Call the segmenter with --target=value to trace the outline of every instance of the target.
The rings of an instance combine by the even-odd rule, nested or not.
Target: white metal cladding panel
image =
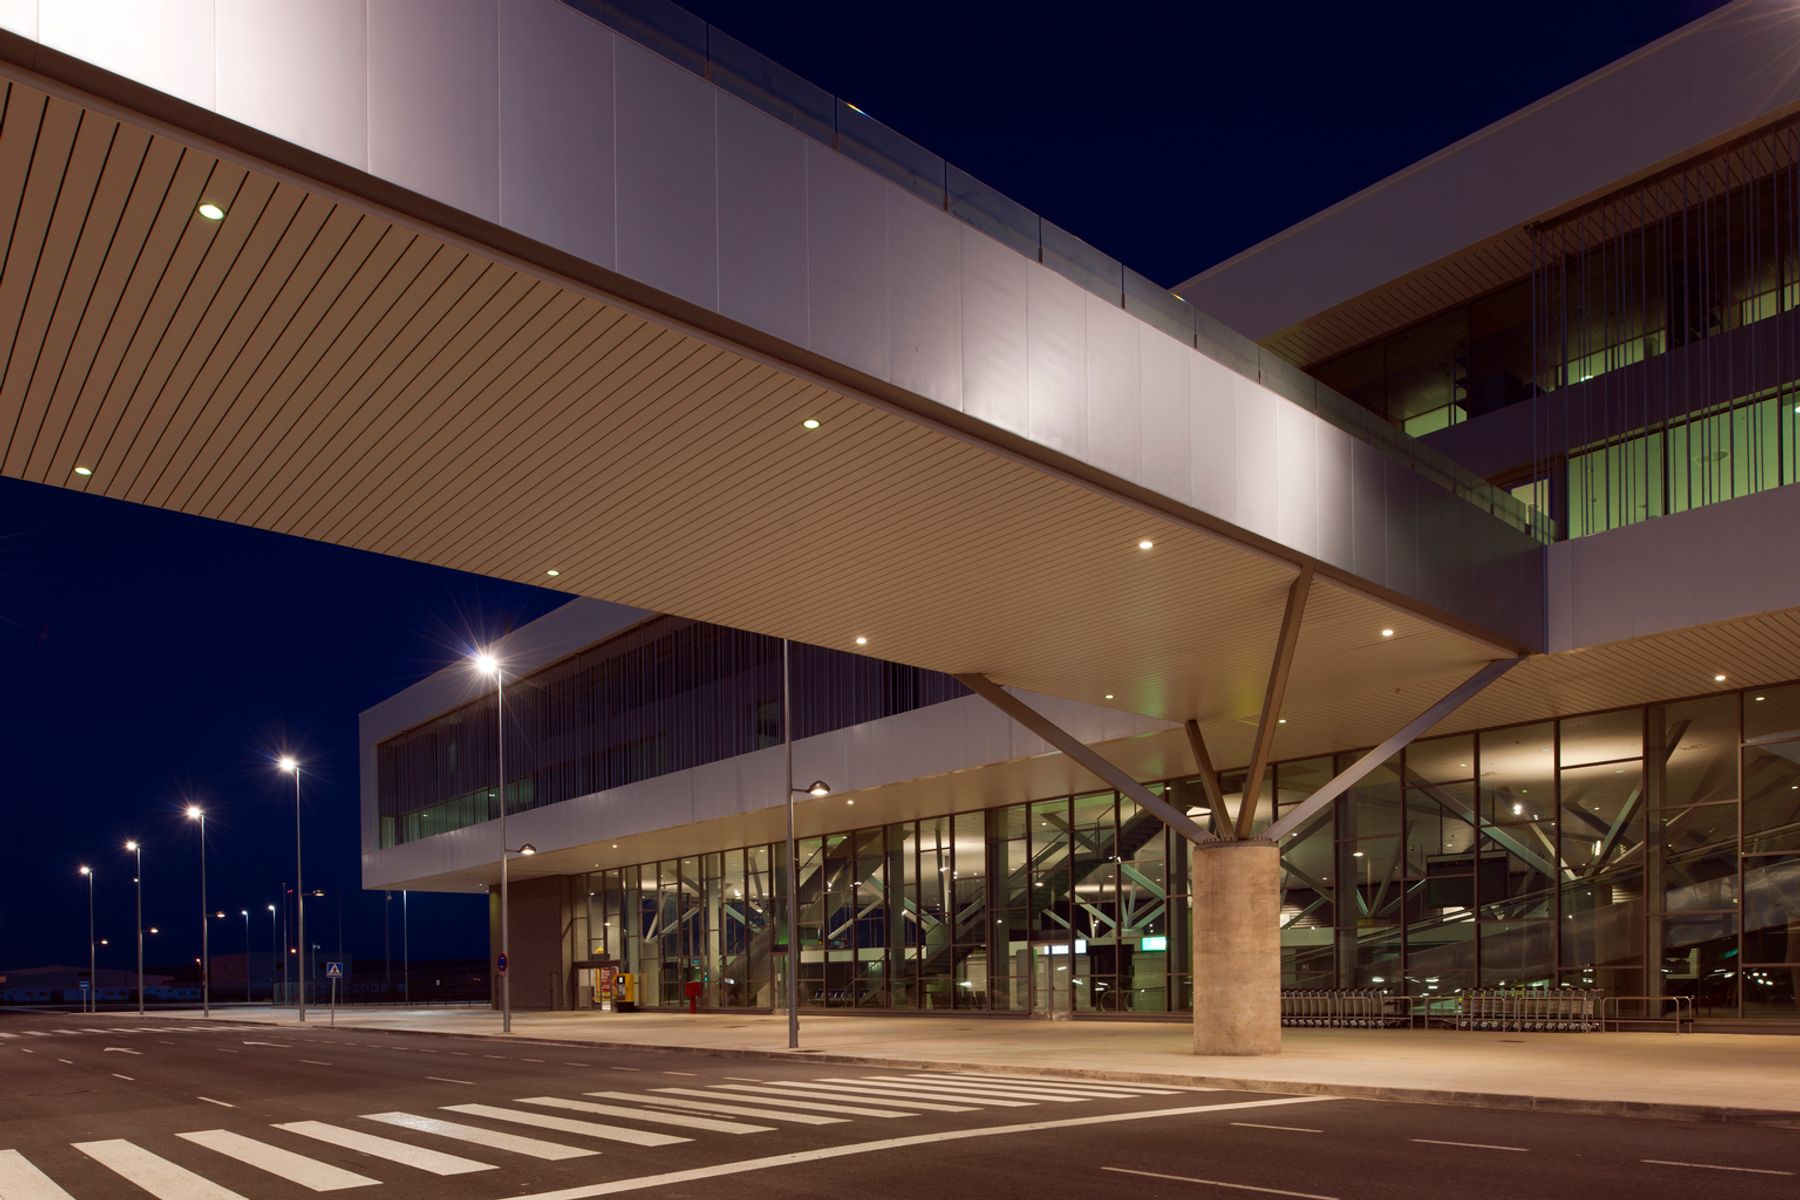
[[[1028,282],[1033,272],[1029,261],[968,226],[960,229],[963,396],[963,412],[1021,437],[1030,436]]]
[[[1203,355],[1188,353],[1187,394],[1191,423],[1189,436],[1192,452],[1190,498],[1195,507],[1230,520],[1235,512],[1238,474],[1234,373]]]
[[[1086,364],[1087,336],[1084,292],[1077,285],[1041,267],[1027,264],[1027,383],[1030,439],[1043,445],[1086,461]]]
[[[1144,486],[1185,503],[1191,500],[1192,441],[1188,394],[1188,352],[1178,343],[1142,322],[1134,322],[1133,334],[1138,343],[1140,418],[1138,433],[1140,465],[1137,478]]]
[[[223,114],[293,143],[364,170],[368,169],[368,17],[365,0],[234,0],[216,5],[216,107]]]
[[[708,82],[621,37],[615,45],[617,213],[616,222],[618,271],[680,298],[717,309],[716,133],[715,90]]]
[[[1386,580],[1392,587],[1408,593],[1417,588],[1420,482],[1412,473],[1391,460],[1383,459],[1383,468],[1387,526],[1387,559]]]
[[[1141,356],[1138,333],[1143,324],[1116,305],[1084,292],[1087,327],[1087,371],[1086,402],[1088,461],[1120,478],[1131,480],[1142,478],[1140,370]]]
[[[1374,447],[1352,438],[1350,449],[1351,566],[1356,575],[1372,579],[1386,578],[1387,540],[1385,486],[1385,457]]]
[[[1277,429],[1277,403],[1271,403],[1270,392],[1249,380],[1235,375],[1231,380],[1232,392],[1234,455],[1237,469],[1234,510],[1218,514],[1247,530],[1273,539],[1278,536],[1278,507],[1277,456],[1279,447]]]
[[[38,14],[38,0],[0,0],[0,28],[34,40],[40,40]]]
[[[379,0],[368,7],[369,170],[374,174],[488,220],[499,221],[498,19],[494,0]]]
[[[1329,424],[1320,423],[1316,425],[1317,448],[1317,468],[1316,505],[1320,559],[1350,571],[1355,572],[1353,525],[1353,447],[1356,441],[1348,433]]]
[[[964,380],[961,249],[963,226],[951,216],[900,190],[887,187],[889,283],[888,311],[891,328],[889,382],[955,410],[963,408]]]
[[[1295,405],[1280,403],[1273,406],[1276,417],[1276,451],[1273,459],[1265,460],[1268,473],[1277,487],[1277,536],[1281,542],[1316,557],[1320,556],[1318,533],[1317,495],[1319,480],[1317,432],[1321,422]]]
[[[510,0],[499,7],[499,223],[544,243],[601,266],[613,266],[613,33],[557,0]]]
[[[890,370],[888,298],[887,192],[892,186],[859,164],[812,139],[806,139],[807,225],[807,261],[811,315],[809,349],[879,379]]]
[[[717,99],[719,282],[720,313],[798,345],[806,344],[808,333],[806,137],[797,130],[729,96]]]
[[[38,40],[45,45],[202,107],[213,108],[215,101],[214,0],[44,0],[38,6]]]

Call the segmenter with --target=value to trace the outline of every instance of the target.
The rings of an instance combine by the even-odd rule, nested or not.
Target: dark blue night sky
[[[0,846],[0,969],[83,959],[87,896],[77,865],[95,864],[103,966],[128,966],[131,919],[129,836],[146,843],[146,923],[164,928],[150,962],[192,961],[200,942],[196,832],[179,810],[189,796],[208,807],[210,906],[252,912],[252,948],[267,948],[267,906],[293,871],[292,797],[271,756],[291,747],[307,761],[307,882],[329,893],[308,909],[314,940],[335,951],[339,903],[349,953],[382,954],[382,896],[358,890],[356,714],[465,652],[472,643],[534,618],[561,602],[557,594],[0,479],[0,740],[7,797]],[[1478,5],[915,5],[873,6],[691,4],[692,10],[1157,281],[1172,284],[1711,10],[1704,0],[1585,4],[1534,2]],[[483,903],[470,897],[415,896],[411,937],[414,959],[484,950]],[[243,921],[235,916],[215,932],[214,952],[240,949]]]

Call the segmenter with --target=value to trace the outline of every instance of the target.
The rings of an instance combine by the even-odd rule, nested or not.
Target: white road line
[[[442,1077],[426,1076],[426,1080],[473,1086],[473,1081]]]
[[[334,1191],[378,1184],[378,1180],[222,1129],[177,1133],[178,1137],[316,1192]]]
[[[772,1127],[684,1114],[656,1111],[553,1097],[520,1097],[516,1102],[609,1116],[615,1116],[646,1123],[678,1126],[684,1128],[731,1134],[743,1134],[774,1131]]]
[[[205,1178],[122,1139],[73,1143],[75,1148],[160,1200],[245,1200],[239,1194],[222,1187]]]
[[[708,1090],[714,1093],[723,1092],[729,1093],[728,1098],[783,1108],[888,1118],[916,1116],[916,1112],[854,1104],[845,1100],[828,1097],[802,1098],[806,1093],[787,1092],[757,1085],[719,1084]]]
[[[803,1113],[776,1113],[740,1104],[730,1104],[607,1091],[592,1091],[584,1094],[598,1098],[617,1100],[642,1104],[647,1103],[666,1108],[748,1117],[763,1120],[785,1121],[798,1124],[820,1125],[845,1123],[844,1118]],[[711,1096],[715,1093],[703,1092],[699,1095]]]
[[[302,1121],[277,1125],[273,1127],[347,1149],[415,1168],[440,1176],[457,1175],[495,1169],[492,1165],[317,1121]]]
[[[448,1111],[500,1121],[506,1121],[544,1129],[593,1137],[641,1146],[655,1147],[688,1142],[692,1139],[671,1135],[644,1131],[607,1124],[482,1104],[442,1106]]]
[[[1078,1079],[1065,1080],[945,1073],[916,1073],[909,1073],[908,1078],[994,1085],[1022,1088],[1038,1091],[1066,1091],[1072,1094],[1084,1094],[1100,1096],[1172,1095],[1180,1094],[1177,1089],[1156,1086],[1090,1082]]]
[[[568,1067],[586,1067],[590,1064],[575,1062],[568,1062],[566,1061],[559,1064]]]
[[[1411,1139],[1413,1143],[1437,1145],[1450,1147],[1473,1148],[1514,1152],[1528,1152],[1527,1148],[1486,1144],[1418,1138]]]
[[[1333,1096],[1298,1096],[1077,1117],[1017,1124],[949,1130],[786,1153],[659,1174],[517,1196],[511,1200],[579,1200],[688,1183],[725,1176],[945,1142],[1211,1113],[1331,1101]]]
[[[853,1087],[820,1084],[808,1081],[771,1080],[765,1086],[770,1089],[782,1089],[772,1094],[795,1094],[831,1100],[846,1099],[893,1108],[938,1112],[962,1112],[979,1111],[976,1106],[946,1103],[899,1096],[891,1093],[878,1093]],[[730,1090],[750,1090],[732,1085],[714,1085],[719,1088]]]
[[[930,1089],[935,1092],[957,1095],[996,1096],[1007,1099],[1055,1103],[1077,1103],[1089,1098],[1077,1092],[1061,1090],[1043,1090],[1022,1086],[932,1081],[898,1077],[870,1077],[871,1082],[890,1083],[899,1086]]]
[[[135,1082],[134,1077],[118,1073],[112,1073],[113,1077],[122,1080],[130,1082]]]
[[[1251,1128],[1278,1131],[1318,1134],[1323,1133],[1322,1129],[1246,1122],[1229,1122],[1233,1127]]]
[[[663,1071],[662,1073],[669,1076],[696,1077],[698,1073],[677,1071]]]
[[[15,1150],[0,1150],[0,1196],[10,1200],[74,1200],[69,1194]]]
[[[522,1058],[521,1061],[530,1063],[543,1064],[545,1060],[534,1058]]]
[[[742,1077],[724,1076],[720,1078],[733,1081],[748,1083],[759,1083],[764,1082],[762,1079],[754,1077]]]
[[[614,1065],[610,1068],[614,1070],[635,1073],[639,1073],[642,1069],[631,1067]]]
[[[241,1053],[237,1049],[218,1047],[217,1049],[221,1052],[235,1054]],[[173,1044],[164,1042],[163,1044]]]
[[[492,1054],[484,1054],[483,1057],[488,1059],[501,1060],[505,1058],[505,1056]]]
[[[1118,1167],[1101,1167],[1104,1171],[1172,1181],[1186,1182],[1227,1189],[1298,1198],[1305,1200],[1336,1200],[1336,1198],[1317,1194],[1192,1177]]]
[[[928,1088],[921,1085],[903,1085],[852,1078],[828,1077],[822,1082],[851,1085],[878,1093],[941,1100],[946,1102],[995,1107],[1033,1107],[1038,1101],[968,1094],[945,1088]]]
[[[418,1132],[440,1136],[544,1160],[558,1161],[579,1157],[593,1156],[599,1152],[590,1148],[570,1146],[502,1131],[496,1131],[443,1119],[400,1112],[363,1114],[363,1119],[382,1122]]]
[[[202,1101],[222,1107],[233,1108],[237,1107],[235,1104],[204,1096],[197,1096],[196,1098]]]
[[[448,1052],[454,1056],[468,1057],[473,1055],[469,1052],[462,1052],[453,1051]]]
[[[311,1065],[333,1066],[331,1063],[319,1060],[300,1059],[299,1062]]]
[[[59,1058],[56,1060],[60,1063],[67,1065],[73,1065],[73,1060],[63,1059],[65,1058]]]
[[[1685,1162],[1670,1160],[1642,1159],[1641,1162],[1654,1165],[1664,1165],[1734,1172],[1781,1176],[1794,1176],[1794,1171]]]
[[[16,1039],[19,1035],[13,1032],[0,1032],[0,1039]]]
[[[28,1030],[24,1032],[25,1036],[36,1037],[44,1037],[49,1035],[46,1031],[38,1030]]]
[[[97,1034],[102,1034],[110,1032],[121,1032],[121,1030],[115,1029],[107,1029],[88,1027],[83,1027],[82,1032]]]

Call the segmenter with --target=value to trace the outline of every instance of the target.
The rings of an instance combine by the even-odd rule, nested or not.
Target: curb
[[[1102,1068],[1035,1066],[883,1055],[652,1044],[557,1038],[531,1034],[472,1033],[449,1030],[345,1025],[345,1029],[368,1033],[447,1037],[490,1042],[634,1052],[695,1054],[723,1058],[819,1062],[896,1069],[929,1069],[986,1074],[1145,1084],[1288,1095],[1318,1095],[1388,1102],[1486,1108],[1580,1115],[1743,1124],[1800,1128],[1800,1111],[1662,1102],[1542,1096],[1525,1094],[1283,1080],[1251,1079]],[[264,1026],[304,1032],[325,1026],[302,1026],[233,1014],[233,1019]]]

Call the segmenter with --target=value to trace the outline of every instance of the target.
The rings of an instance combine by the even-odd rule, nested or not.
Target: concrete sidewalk
[[[1754,1120],[1800,1126],[1800,1036],[1643,1033],[1571,1034],[1463,1033],[1439,1030],[1285,1030],[1283,1054],[1262,1058],[1195,1057],[1187,1024],[804,1015],[801,1057],[891,1066],[1044,1074],[1428,1102],[1695,1119]],[[764,1014],[566,1013],[515,1013],[513,1039],[769,1057],[787,1057],[785,1016]],[[338,1026],[377,1030],[500,1037],[498,1013],[485,1008],[439,1009],[339,1008]],[[215,1018],[294,1025],[293,1009],[214,1007]],[[327,1009],[309,1010],[310,1025],[325,1025]]]

